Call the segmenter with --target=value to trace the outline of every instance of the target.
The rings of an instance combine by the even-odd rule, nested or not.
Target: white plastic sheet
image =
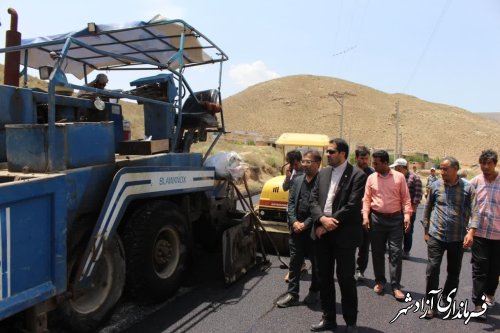
[[[219,178],[231,179],[236,181],[241,179],[244,176],[246,168],[246,164],[244,163],[242,157],[234,151],[228,152],[220,152],[212,156],[208,157],[203,166],[208,166],[215,167],[216,177]]]

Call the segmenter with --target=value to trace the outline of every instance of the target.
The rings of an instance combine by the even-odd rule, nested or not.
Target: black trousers
[[[331,233],[327,233],[320,239],[315,241],[316,252],[318,265],[320,285],[320,294],[322,309],[325,317],[336,323],[336,295],[334,281],[334,272],[336,271],[337,280],[339,285],[341,296],[342,314],[347,325],[355,325],[357,321],[358,303],[356,284],[354,277],[355,269],[355,257],[356,247],[348,248],[341,248],[336,246],[331,237]]]
[[[370,216],[371,225],[370,234],[370,238],[372,250],[372,260],[375,278],[375,282],[385,284],[387,281],[385,275],[385,254],[387,244],[389,249],[389,273],[392,289],[401,289],[400,285],[402,273],[402,246],[404,230],[403,223],[403,215],[391,217],[384,217],[372,213]]]
[[[370,237],[370,233],[367,231],[363,229],[363,240],[361,245],[358,250],[357,258],[356,263],[357,265],[356,270],[358,270],[362,273],[364,273],[367,267],[369,259]]]
[[[500,240],[494,240],[478,237],[474,237],[472,248],[472,257],[471,261],[472,265],[472,277],[473,281],[472,300],[475,305],[483,305],[482,295],[485,294],[492,296],[495,294],[499,282],[500,268]]]
[[[410,252],[412,247],[413,239],[414,224],[416,219],[416,211],[412,213],[410,220],[411,224],[410,223],[410,228],[408,232],[409,233],[404,233],[403,248],[403,252]]]
[[[454,288],[458,288],[463,255],[464,251],[462,241],[454,242],[443,242],[431,236],[430,237],[427,243],[428,249],[428,262],[426,272],[426,292],[428,299],[433,299],[433,307],[436,308],[438,299],[436,296],[429,296],[429,292],[433,290],[437,290],[439,286],[440,267],[445,250],[447,253],[447,278],[442,293],[442,299],[446,300],[449,294]],[[455,293],[452,297],[453,300]]]
[[[294,233],[291,234],[289,239],[290,261],[290,269],[289,267],[290,274],[288,288],[288,293],[298,297],[299,293],[300,287],[301,267],[305,257],[308,256],[312,265],[312,275],[310,289],[312,291],[319,291],[319,285],[317,273],[317,266],[314,252],[313,241],[310,236],[310,228],[298,234]]]

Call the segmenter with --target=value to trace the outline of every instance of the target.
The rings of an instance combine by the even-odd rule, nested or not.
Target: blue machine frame
[[[202,163],[225,129],[222,113],[216,139],[205,154],[172,153],[115,161],[116,129],[103,123],[56,124],[56,106],[84,107],[92,101],[57,95],[57,87],[61,86],[110,97],[131,99],[147,105],[158,105],[174,115],[168,119],[173,122],[172,147],[176,147],[181,139],[183,114],[182,103],[185,88],[196,100],[196,96],[184,77],[184,70],[189,67],[220,62],[218,96],[218,103],[221,103],[220,89],[222,65],[228,58],[224,52],[201,33],[184,21],[156,18],[147,22],[136,22],[126,25],[95,25],[95,32],[88,28],[68,34],[23,40],[22,45],[0,49],[0,53],[19,52],[26,82],[28,68],[53,67],[48,84],[48,94],[33,91],[29,89],[0,86],[0,103],[5,107],[0,110],[0,161],[8,161],[9,170],[0,169],[0,320],[65,291],[67,287],[67,252],[66,241],[69,224],[82,214],[98,212],[99,216],[79,271],[82,281],[91,275],[94,263],[98,260],[104,241],[114,233],[129,203],[135,199],[214,190],[215,169],[203,167]],[[119,70],[146,64],[147,69],[168,70],[178,82],[177,97],[160,100],[69,83],[64,75],[72,74],[81,79],[94,70]],[[47,123],[38,125],[33,105],[43,99],[47,105]],[[113,103],[106,103],[106,108],[115,115]],[[21,102],[11,103],[14,93]],[[160,80],[171,81],[171,77],[162,76]],[[19,147],[25,143],[29,147],[24,150]],[[122,121],[119,115],[111,120]],[[84,142],[91,137],[95,139],[91,142]],[[24,165],[27,160],[32,170]]]

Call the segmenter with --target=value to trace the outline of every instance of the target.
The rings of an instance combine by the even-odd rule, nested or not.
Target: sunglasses
[[[327,154],[331,155],[336,153],[339,151],[334,149],[333,149],[330,149],[326,150]]]
[[[310,164],[318,162],[320,161],[307,160],[303,160],[302,159],[301,164],[308,165],[312,165]]]

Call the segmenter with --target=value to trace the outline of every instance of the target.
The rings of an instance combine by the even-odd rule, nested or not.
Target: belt
[[[391,213],[385,213],[374,211],[376,210],[371,210],[372,213],[379,216],[383,217],[387,217],[387,218],[400,216],[402,214],[401,211],[399,211]]]

